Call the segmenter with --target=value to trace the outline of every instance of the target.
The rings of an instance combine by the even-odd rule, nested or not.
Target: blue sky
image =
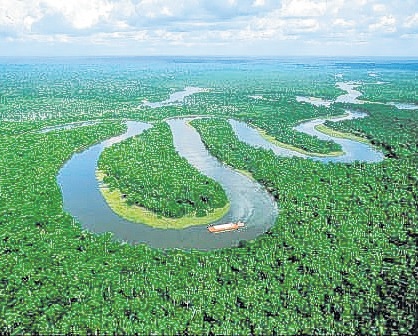
[[[418,0],[171,0],[0,0],[0,56],[19,56],[128,55],[210,55],[255,56],[320,55],[325,56],[397,56],[418,57]]]

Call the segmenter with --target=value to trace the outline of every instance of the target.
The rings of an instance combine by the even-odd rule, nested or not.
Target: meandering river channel
[[[344,154],[337,156],[328,156],[322,157],[303,154],[296,151],[284,148],[274,144],[264,139],[258,131],[243,122],[231,119],[229,121],[238,138],[242,141],[252,146],[266,149],[270,149],[278,156],[292,157],[293,156],[305,158],[309,158],[313,160],[324,162],[333,162],[350,163],[356,161],[360,161],[372,163],[382,161],[384,157],[382,153],[368,144],[347,139],[334,137],[323,133],[315,129],[316,126],[321,125],[328,120],[339,121],[365,117],[366,114],[355,112],[346,111],[348,115],[338,118],[327,119],[325,118],[319,118],[299,124],[293,129],[317,137],[322,140],[331,140],[342,146]]]
[[[210,155],[201,141],[198,133],[191,127],[187,125],[187,119],[172,119],[168,121],[172,131],[176,148],[180,154],[203,173],[219,182],[227,193],[231,206],[229,212],[220,220],[214,223],[221,223],[240,220],[245,221],[246,227],[242,230],[220,234],[209,233],[205,226],[195,226],[180,230],[168,229],[158,229],[142,224],[133,223],[120,217],[113,212],[102,197],[95,175],[98,160],[101,153],[106,147],[138,134],[152,126],[146,123],[127,121],[128,131],[120,136],[112,138],[90,148],[80,154],[76,154],[61,169],[58,176],[58,182],[62,189],[64,209],[77,219],[84,228],[97,233],[112,232],[117,239],[134,243],[145,243],[153,247],[162,248],[194,248],[206,250],[225,247],[236,246],[240,240],[250,240],[255,238],[273,225],[278,214],[277,206],[272,197],[256,182],[224,165]]]
[[[246,223],[245,228],[236,231],[219,234],[211,234],[204,226],[193,226],[182,230],[153,228],[144,224],[133,223],[118,216],[109,207],[101,194],[95,174],[98,160],[102,151],[113,144],[141,133],[152,125],[135,121],[127,121],[127,133],[107,140],[73,156],[60,170],[57,179],[62,191],[64,209],[79,221],[84,228],[97,233],[112,232],[115,239],[135,243],[144,243],[157,248],[174,248],[189,249],[193,248],[205,250],[236,246],[240,240],[252,240],[273,226],[278,213],[277,205],[264,188],[256,182],[225,165],[210,155],[196,130],[188,125],[188,118],[174,118],[166,121],[170,126],[176,150],[201,172],[219,182],[225,190],[231,205],[230,209],[226,215],[215,223],[222,223],[240,220]],[[383,154],[364,143],[329,136],[315,130],[315,126],[324,123],[326,119],[317,119],[300,124],[296,130],[317,136],[325,140],[332,140],[342,145],[345,154],[339,157],[310,157],[324,162],[351,162],[355,160],[370,162],[377,162],[383,160]],[[257,131],[242,122],[230,120],[232,126],[240,140],[255,146],[271,149],[279,156],[297,156],[305,158],[309,156],[277,146],[263,139]],[[347,85],[343,88],[348,91],[346,99],[356,100],[358,95],[353,86]],[[335,121],[366,116],[350,112],[347,116],[332,119]],[[176,96],[160,105],[154,103],[150,107],[155,108],[178,101],[180,97]],[[187,90],[182,92],[183,98],[191,93]],[[193,88],[193,92],[203,92],[198,88]]]

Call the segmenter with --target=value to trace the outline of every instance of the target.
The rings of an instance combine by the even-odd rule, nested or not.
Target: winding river
[[[234,246],[238,245],[240,240],[250,240],[255,238],[273,225],[278,214],[277,205],[267,191],[254,181],[224,165],[210,155],[201,141],[199,135],[194,128],[190,127],[185,119],[172,119],[167,121],[171,128],[176,148],[180,154],[203,173],[219,182],[224,189],[231,203],[230,211],[217,223],[241,220],[246,222],[246,227],[242,230],[220,234],[213,234],[207,231],[206,226],[195,226],[180,230],[170,229],[158,229],[142,224],[133,223],[120,217],[113,212],[102,197],[95,175],[98,160],[101,153],[105,148],[125,139],[139,134],[152,125],[133,121],[127,121],[128,131],[120,136],[112,138],[90,148],[79,154],[75,154],[63,167],[60,171],[57,179],[62,191],[64,210],[68,212],[80,222],[84,228],[96,233],[112,232],[116,239],[133,243],[144,243],[157,248],[177,248],[188,249],[193,248],[206,250]]]
[[[252,146],[267,149],[271,149],[277,156],[309,158],[316,161],[320,161],[325,163],[330,162],[350,163],[356,161],[360,161],[372,163],[382,161],[384,157],[382,153],[368,144],[359,142],[352,140],[334,137],[323,133],[315,129],[316,126],[324,124],[326,120],[335,121],[340,121],[358,118],[362,118],[368,115],[362,113],[346,111],[347,115],[342,117],[329,119],[324,118],[320,118],[305,122],[300,124],[293,129],[317,137],[322,140],[331,140],[340,145],[341,145],[344,154],[339,156],[329,156],[323,157],[306,155],[293,150],[287,149],[274,144],[264,139],[258,131],[243,122],[231,119],[229,121],[239,140],[244,142]]]
[[[284,148],[274,144],[264,139],[258,131],[245,123],[231,119],[229,121],[239,140],[244,142],[252,146],[266,149],[270,149],[278,156],[307,158],[325,163],[330,162],[350,163],[356,161],[360,161],[372,163],[381,162],[384,158],[383,153],[377,150],[368,144],[347,139],[334,137],[318,131],[315,127],[323,124],[327,121],[332,121],[336,122],[340,121],[366,117],[368,114],[346,110],[346,115],[340,117],[324,118],[320,118],[301,123],[293,128],[297,131],[313,136],[315,136],[322,140],[330,140],[340,145],[344,153],[343,155],[322,157],[303,154],[296,151]],[[360,104],[365,102],[357,99],[363,94],[355,88],[360,84],[353,82],[337,82],[335,86],[347,92],[337,97],[334,102]],[[301,97],[299,96],[295,99],[300,102],[306,102],[318,106],[328,106],[333,102],[311,97]]]
[[[241,240],[252,240],[269,229],[274,224],[278,214],[277,205],[269,193],[257,182],[221,163],[208,152],[195,129],[188,124],[189,118],[173,118],[167,120],[172,132],[176,150],[201,172],[219,182],[225,190],[231,205],[230,209],[226,215],[214,223],[221,223],[240,220],[246,223],[245,228],[236,231],[219,234],[211,234],[204,226],[194,226],[180,230],[170,229],[158,229],[142,224],[133,223],[120,217],[113,212],[102,197],[95,175],[98,160],[102,151],[113,144],[141,133],[153,125],[135,121],[127,121],[127,132],[121,135],[107,140],[73,156],[60,170],[57,179],[62,191],[64,209],[79,221],[84,229],[97,233],[112,232],[115,239],[132,243],[144,243],[156,248],[164,248],[199,249],[206,250],[237,246]],[[254,146],[271,149],[279,156],[295,156],[328,162],[351,162],[357,160],[369,162],[377,162],[383,160],[383,155],[367,144],[329,136],[315,130],[315,126],[324,123],[326,119],[316,119],[297,125],[296,130],[320,137],[325,140],[332,140],[342,145],[345,154],[337,157],[312,157],[290,150],[282,148],[267,141],[254,129],[242,122],[230,119],[229,121],[240,140]],[[332,119],[337,121],[366,116],[349,111],[346,116]],[[178,95],[164,102],[148,107],[154,108],[179,101]],[[182,92],[183,99],[193,92],[202,92],[203,89],[194,88]],[[357,92],[348,92],[346,101],[358,98]],[[354,90],[354,86],[344,86],[345,89]]]

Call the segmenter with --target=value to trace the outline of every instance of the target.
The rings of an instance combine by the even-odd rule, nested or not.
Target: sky
[[[161,55],[218,56],[396,56],[418,58],[418,0],[122,0],[0,0],[0,56],[104,56],[121,55],[138,56]]]

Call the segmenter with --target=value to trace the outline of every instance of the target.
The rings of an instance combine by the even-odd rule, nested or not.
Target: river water
[[[362,104],[365,102],[363,101],[356,99],[362,95],[363,94],[359,91],[355,89],[360,85],[359,83],[351,82],[338,82],[337,81],[336,86],[342,90],[346,91],[348,93],[338,96],[335,101],[336,102],[345,103],[358,104]]]
[[[315,126],[323,124],[326,120],[339,121],[365,117],[365,114],[353,112],[348,112],[348,115],[340,118],[326,119],[317,119],[300,124],[294,128],[295,130],[317,137],[322,140],[331,140],[341,145],[344,154],[339,156],[330,156],[322,157],[302,154],[296,151],[284,148],[274,144],[263,138],[257,130],[242,122],[231,119],[229,121],[239,140],[244,142],[252,146],[267,149],[271,149],[277,156],[309,158],[316,161],[320,161],[325,163],[330,162],[350,163],[356,161],[369,162],[367,163],[379,162],[384,159],[384,154],[377,150],[368,144],[346,139],[333,137],[320,132],[315,129]]]
[[[187,87],[182,91],[180,91],[172,93],[167,100],[159,102],[152,102],[144,101],[142,105],[145,106],[152,108],[158,108],[164,106],[174,105],[183,102],[186,97],[194,94],[203,92],[207,92],[208,90],[204,88],[194,87]]]
[[[415,104],[401,103],[394,102],[390,102],[386,104],[389,105],[397,107],[398,109],[413,110],[418,110],[418,105]]]
[[[338,144],[342,147],[344,154],[339,156],[334,156],[322,157],[302,154],[296,151],[284,148],[274,144],[263,138],[258,131],[245,123],[231,119],[229,121],[239,140],[244,142],[252,146],[267,149],[271,149],[277,156],[308,158],[326,163],[331,162],[351,163],[357,161],[372,163],[383,161],[384,157],[383,153],[377,150],[368,144],[346,139],[330,136],[316,130],[315,127],[323,124],[327,121],[332,121],[336,122],[340,121],[366,117],[367,114],[346,110],[346,116],[327,118],[320,118],[301,123],[293,128],[297,131],[313,136],[315,136],[322,140],[330,140]],[[336,97],[335,102],[358,104],[363,102],[357,99],[363,94],[355,89],[359,84],[352,82],[339,82],[335,85],[348,93]],[[325,105],[333,102],[327,101],[323,101],[319,98],[305,97],[297,97],[298,101],[308,102],[314,105]]]
[[[311,104],[315,106],[323,106],[328,107],[334,102],[318,98],[312,97],[296,96],[296,101],[299,102],[306,102]]]
[[[157,248],[177,248],[188,249],[193,248],[207,250],[234,246],[238,245],[240,240],[249,240],[254,239],[273,225],[278,214],[277,205],[267,191],[254,181],[222,164],[210,155],[201,141],[199,134],[182,119],[172,119],[168,121],[172,131],[176,148],[182,156],[203,173],[219,182],[224,189],[231,204],[230,211],[221,219],[214,223],[221,223],[240,220],[246,222],[246,227],[237,231],[214,234],[207,230],[206,225],[190,227],[182,230],[166,229],[157,229],[143,224],[133,223],[120,217],[113,212],[102,197],[95,175],[98,160],[101,153],[105,148],[132,136],[140,134],[152,125],[131,121],[127,123],[128,129],[126,133],[120,136],[112,138],[90,148],[79,154],[75,154],[63,167],[60,171],[57,179],[62,191],[64,210],[68,212],[80,222],[83,228],[96,233],[112,232],[115,239],[135,243],[144,243]]]
[[[187,124],[190,119],[174,119],[166,120],[171,129],[176,150],[201,172],[219,182],[226,192],[231,205],[230,209],[224,217],[214,223],[222,223],[241,220],[246,224],[245,228],[236,231],[213,234],[207,230],[206,225],[194,226],[180,230],[170,229],[156,229],[144,224],[133,223],[118,216],[110,208],[102,196],[95,175],[98,160],[102,151],[106,148],[129,137],[140,134],[153,125],[134,121],[127,121],[127,132],[121,135],[107,140],[73,156],[60,170],[57,179],[62,191],[64,209],[79,221],[84,229],[97,233],[112,232],[115,239],[132,243],[144,243],[156,248],[164,248],[199,249],[206,250],[237,246],[241,240],[252,240],[270,228],[274,224],[278,214],[277,204],[264,188],[256,182],[226,166],[210,155],[196,130]],[[333,140],[341,145],[345,154],[338,157],[312,157],[277,146],[263,139],[257,131],[244,123],[231,119],[229,121],[240,140],[254,146],[271,149],[279,156],[295,156],[327,162],[351,162],[357,160],[369,162],[377,162],[383,160],[383,155],[368,145],[354,141],[331,137],[315,130],[315,126],[324,123],[326,119],[317,119],[300,124],[294,129],[316,136],[324,140]],[[176,102],[195,92],[202,92],[200,88],[189,88],[159,104],[159,106]],[[356,101],[358,95],[353,84],[339,86],[348,90],[345,100]],[[347,116],[332,119],[334,121],[363,117],[364,114],[349,112]]]

